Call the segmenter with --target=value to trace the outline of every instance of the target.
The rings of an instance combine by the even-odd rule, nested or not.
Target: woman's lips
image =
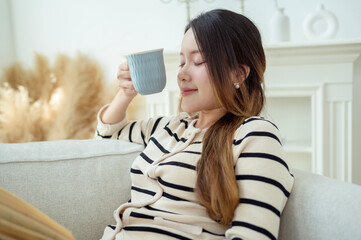
[[[182,96],[187,96],[192,94],[198,91],[196,90],[198,89],[182,89],[181,94],[182,92]]]

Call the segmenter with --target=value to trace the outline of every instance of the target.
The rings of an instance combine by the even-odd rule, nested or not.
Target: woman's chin
[[[198,111],[197,109],[191,106],[183,106],[182,104],[181,108],[183,112],[190,113],[194,113]]]

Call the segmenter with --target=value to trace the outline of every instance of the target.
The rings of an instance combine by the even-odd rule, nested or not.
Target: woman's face
[[[183,97],[181,105],[182,110],[189,113],[201,112],[202,111],[212,110],[221,107],[217,102],[213,92],[207,68],[206,59],[203,58],[197,45],[193,31],[190,28],[184,35],[181,47],[180,60],[180,67],[178,75],[178,85],[180,89],[182,97]]]

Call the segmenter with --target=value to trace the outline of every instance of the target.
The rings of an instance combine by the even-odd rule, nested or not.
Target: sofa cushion
[[[61,140],[59,141],[36,142],[26,143],[0,144],[0,185],[6,189],[27,201],[70,230],[77,239],[99,239],[106,225],[115,223],[113,212],[120,204],[129,200],[130,196],[130,167],[133,160],[142,150],[142,146],[118,140]]]
[[[289,199],[282,215],[279,238],[281,240],[298,240],[311,239],[324,240],[335,239],[340,240],[345,239],[361,239],[361,230],[360,226],[361,218],[361,186],[344,182],[319,175],[313,174],[292,168],[295,178],[295,183]]]

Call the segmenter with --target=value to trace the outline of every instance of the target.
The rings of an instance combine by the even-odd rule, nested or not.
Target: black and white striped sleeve
[[[294,179],[285,160],[283,148],[280,139],[279,131],[275,125],[263,119],[258,119],[244,124],[236,133],[234,147],[237,158],[235,166],[235,171],[239,194],[239,204],[235,210],[231,228],[226,231],[226,239],[241,239],[246,240],[255,239],[259,240],[266,239],[277,239],[278,235],[281,214],[288,199],[293,185]]]
[[[112,124],[106,124],[101,121],[100,115],[108,105],[102,107],[99,112],[97,118],[98,122],[97,127],[95,133],[95,139],[118,139],[136,143],[141,144],[145,146],[148,144],[150,136],[158,129],[165,125],[169,119],[163,117],[153,118],[146,120],[140,120],[127,122],[126,119],[124,119],[118,123]]]

